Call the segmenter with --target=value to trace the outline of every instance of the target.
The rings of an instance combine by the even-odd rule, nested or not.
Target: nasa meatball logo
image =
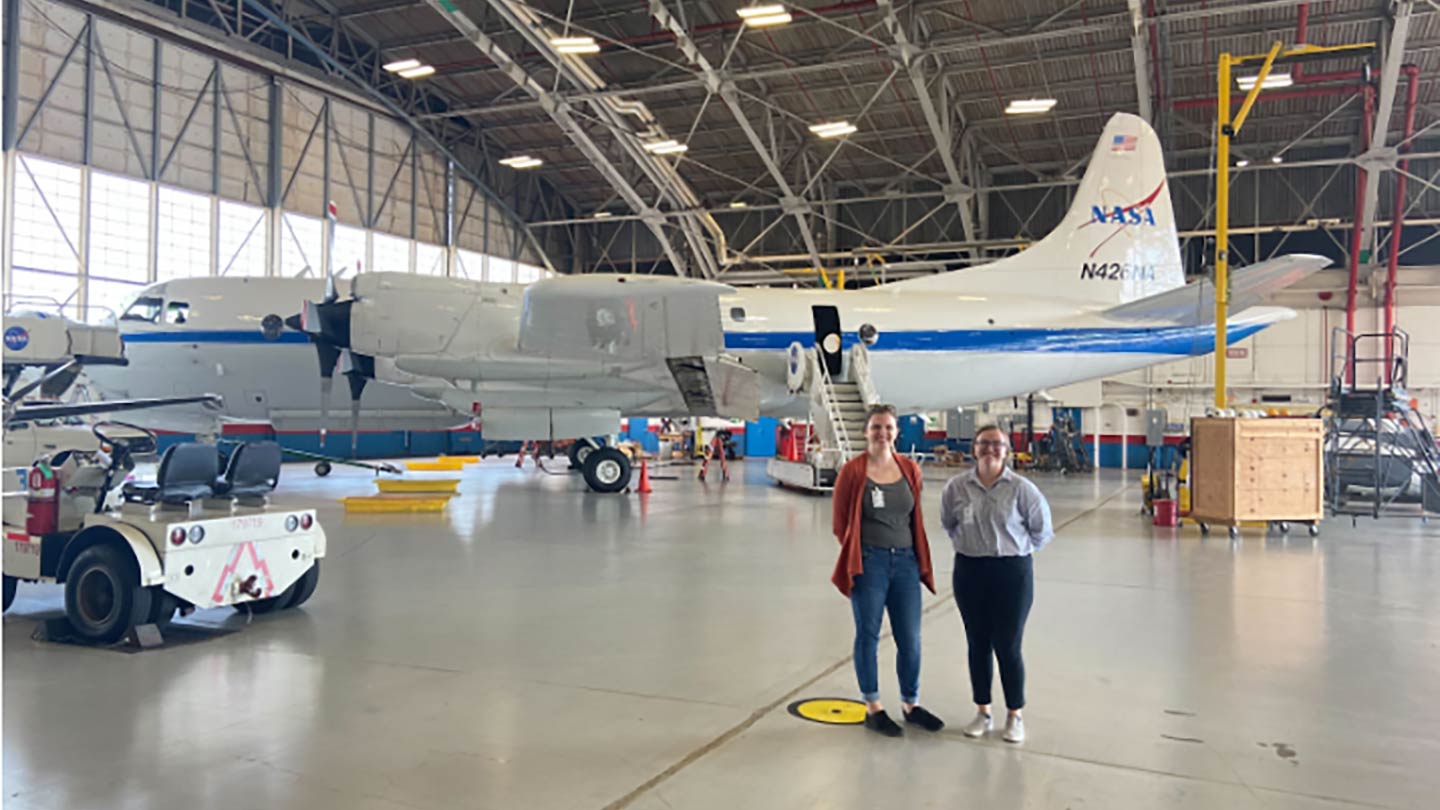
[[[28,332],[25,328],[18,326],[13,326],[4,331],[4,344],[7,349],[14,351],[20,351],[26,348],[29,342],[29,336]]]

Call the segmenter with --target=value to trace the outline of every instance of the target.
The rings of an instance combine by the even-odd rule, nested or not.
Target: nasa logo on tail
[[[1128,207],[1114,206],[1109,209],[1096,205],[1092,206],[1091,219],[1092,224],[1143,225],[1153,226],[1157,224],[1156,219],[1150,206],[1132,206]]]

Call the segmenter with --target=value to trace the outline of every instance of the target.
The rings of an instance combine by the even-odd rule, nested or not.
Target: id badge
[[[968,504],[964,507],[963,514],[963,522],[967,524],[973,523],[975,519],[974,505]]]
[[[877,510],[885,509],[885,495],[883,489],[877,486],[871,489],[872,507]]]

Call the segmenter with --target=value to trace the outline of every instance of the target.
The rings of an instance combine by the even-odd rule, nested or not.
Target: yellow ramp
[[[460,479],[374,479],[380,494],[428,493],[445,494],[456,494]]]
[[[447,495],[430,495],[398,496],[376,495],[374,496],[354,496],[340,499],[348,512],[376,513],[442,512],[451,497]]]
[[[458,471],[462,470],[465,462],[457,459],[441,458],[431,461],[417,461],[407,462],[406,466],[409,471]]]

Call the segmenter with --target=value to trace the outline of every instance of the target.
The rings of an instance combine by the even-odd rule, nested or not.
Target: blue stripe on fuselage
[[[1214,350],[1214,327],[1209,325],[1133,328],[917,330],[882,332],[871,351],[1026,353],[1124,353],[1190,356],[1205,354]],[[287,330],[272,341],[256,330],[193,330],[166,332],[135,332],[122,336],[126,343],[300,344],[309,343],[308,335]],[[731,351],[784,350],[794,341],[808,348],[814,344],[813,332],[730,332],[725,334],[725,347]],[[1230,328],[1229,342],[1234,343],[1252,335],[1269,324],[1255,324]],[[848,348],[857,338],[851,331],[843,335],[844,346]]]
[[[1214,351],[1215,331],[1213,325],[1139,328],[1001,329],[975,330],[925,330],[882,332],[871,351],[955,352],[960,351],[1000,353],[1044,352],[1049,353],[1118,353],[1200,355]],[[783,350],[795,341],[808,348],[815,343],[813,332],[771,332],[739,333],[725,334],[725,347],[730,350]],[[1228,339],[1232,344],[1252,335],[1269,324],[1254,324],[1229,328]],[[854,332],[843,334],[843,344],[846,349],[857,340]]]
[[[284,331],[274,339],[268,339],[258,330],[189,330],[184,331],[150,332],[135,332],[122,335],[122,341],[129,343],[213,343],[236,344],[300,344],[309,343],[309,336],[303,333],[291,331]]]

